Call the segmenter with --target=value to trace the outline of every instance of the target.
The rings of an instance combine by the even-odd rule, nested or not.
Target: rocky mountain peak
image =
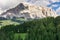
[[[20,4],[13,8],[7,10],[7,11],[2,13],[2,15],[1,13],[2,17],[4,17],[8,18],[9,16],[9,18],[18,17],[28,19],[32,19],[30,18],[35,19],[47,17],[49,16],[54,17],[58,16],[52,9],[45,7],[40,6],[36,6],[32,4],[26,3],[20,3]]]

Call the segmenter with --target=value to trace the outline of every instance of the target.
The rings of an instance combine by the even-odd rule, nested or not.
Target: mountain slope
[[[60,8],[60,0],[26,0],[26,2],[33,4],[40,6],[41,4],[41,6],[45,6],[50,8],[54,10],[54,12],[55,10],[57,14],[60,15],[60,10],[59,12]]]
[[[5,12],[0,15],[1,17],[10,18],[16,17],[28,19],[35,19],[42,18],[50,16],[52,17],[56,17],[57,15],[52,9],[45,7],[40,6],[36,6],[32,4],[26,3],[20,3],[20,4],[13,8],[9,9]]]

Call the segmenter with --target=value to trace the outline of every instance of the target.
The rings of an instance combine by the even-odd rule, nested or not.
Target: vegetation
[[[12,25],[2,26],[0,30],[0,40],[60,40],[60,16],[59,16],[55,18],[51,17],[49,17],[41,19],[35,19],[31,21],[24,22],[23,24],[17,25]]]
[[[1,18],[3,19],[0,18],[0,28],[1,26],[12,25],[20,25],[18,24],[25,22],[23,21],[27,21],[26,20],[22,18],[17,18],[9,19],[5,19]]]

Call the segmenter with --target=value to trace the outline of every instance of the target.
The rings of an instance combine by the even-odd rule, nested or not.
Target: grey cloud
[[[17,5],[21,2],[24,2],[26,0],[6,0],[8,1],[4,0],[0,0],[0,8],[3,10],[5,10],[9,8]],[[4,1],[5,1],[5,2],[4,3]]]

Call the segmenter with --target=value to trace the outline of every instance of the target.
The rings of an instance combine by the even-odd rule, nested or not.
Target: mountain
[[[3,10],[0,9],[0,14],[3,13]]]
[[[54,11],[50,8],[41,6],[37,6],[32,4],[26,3],[23,2],[23,3],[18,4],[17,6],[9,9],[4,12],[0,15],[0,17],[11,18],[11,19],[15,17],[28,19],[35,19],[47,17],[49,16],[54,17],[59,16],[54,12],[56,11]]]
[[[54,10],[59,16],[60,14],[60,0],[26,0],[26,2],[33,4],[40,6],[41,4],[41,6],[45,6],[50,8]]]

